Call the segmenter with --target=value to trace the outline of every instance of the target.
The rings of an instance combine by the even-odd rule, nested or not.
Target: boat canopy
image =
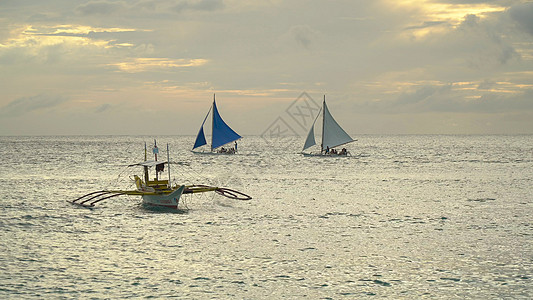
[[[128,165],[129,167],[134,166],[152,167],[155,166],[162,164],[168,164],[168,162],[166,161],[159,161],[149,160],[151,161],[146,161],[129,165]]]

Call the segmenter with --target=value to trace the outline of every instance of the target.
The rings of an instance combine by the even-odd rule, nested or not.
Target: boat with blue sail
[[[193,147],[191,151],[194,153],[206,154],[204,153],[213,154],[237,154],[237,140],[243,138],[224,122],[224,121],[220,115],[216,104],[215,95],[214,93],[213,99],[213,103],[203,121],[198,133]],[[204,131],[204,126],[210,114],[211,114],[211,140],[210,151],[201,151],[195,150],[207,144]],[[226,148],[225,146],[230,143],[234,143],[233,145]]]
[[[331,114],[326,104],[325,95],[324,96],[323,105],[316,117],[308,133],[302,152],[303,156],[347,156],[351,154],[345,147],[340,150],[336,149],[337,147],[356,141],[352,138],[346,132],[336,121]],[[322,116],[322,134],[320,148],[320,153],[304,153],[304,151],[315,145],[316,145],[314,129],[315,124],[319,117]]]

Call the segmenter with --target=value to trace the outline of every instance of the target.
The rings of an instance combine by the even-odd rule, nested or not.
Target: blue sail
[[[215,100],[213,103],[213,113],[212,136],[212,144],[211,148],[214,149],[241,138],[242,137],[233,130],[224,122],[219,114]]]
[[[204,133],[203,126],[202,126],[198,134],[194,145],[193,148],[194,149],[207,144]]]
[[[203,121],[197,136],[195,143],[193,147],[193,150],[199,147],[207,144],[204,132],[203,127],[211,110],[211,107]]]

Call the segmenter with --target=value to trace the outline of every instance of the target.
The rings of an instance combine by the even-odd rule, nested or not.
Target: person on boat
[[[157,146],[158,145],[154,145],[153,149],[152,150],[153,153],[155,157],[156,162],[157,161],[157,157],[159,152],[159,150]]]
[[[347,151],[346,148],[343,148],[339,154],[340,155],[347,155]]]
[[[238,147],[237,142],[236,140],[234,143],[234,152],[237,152]]]
[[[325,154],[329,154],[330,150],[328,145],[325,150]]]

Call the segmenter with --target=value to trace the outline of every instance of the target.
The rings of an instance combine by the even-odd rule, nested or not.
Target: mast
[[[170,189],[171,185],[171,180],[170,165],[169,150],[169,146],[167,142],[167,160],[168,176],[168,186]]]
[[[157,162],[157,155],[159,151],[156,143],[156,141],[154,138],[154,144],[153,153],[155,157],[155,161]],[[156,182],[158,179],[157,164],[156,166],[156,170],[155,174],[156,178],[155,177]]]
[[[325,116],[325,108],[324,110],[325,104],[325,96],[324,94],[323,105],[322,115],[323,117],[322,128],[321,145],[321,155],[323,151],[324,134],[324,130]]]
[[[144,171],[145,183],[146,183],[149,181],[149,177],[148,166],[144,166],[143,169],[144,167]],[[147,160],[147,145],[145,141],[145,163]]]
[[[212,122],[211,126],[212,124],[211,138],[212,142],[211,143],[211,152],[213,151],[213,147],[214,135],[213,131],[214,125],[215,116],[214,115],[215,97],[215,93],[214,92],[213,99],[213,103],[212,107],[213,111],[212,116]]]

